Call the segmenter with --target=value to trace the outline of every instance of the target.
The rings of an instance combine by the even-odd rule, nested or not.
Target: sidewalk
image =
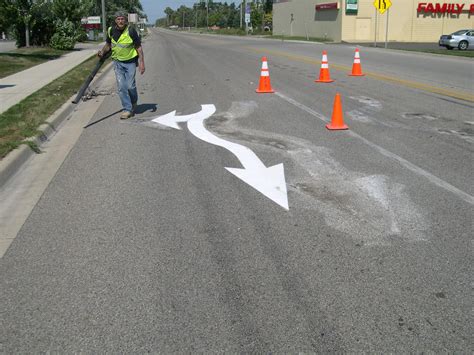
[[[102,44],[80,44],[76,46],[77,50],[60,57],[60,58],[46,62],[9,76],[4,78],[0,79],[0,114],[43,87],[72,69],[96,53],[98,49],[104,45]]]

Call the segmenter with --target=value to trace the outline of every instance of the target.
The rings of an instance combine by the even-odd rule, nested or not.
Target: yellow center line
[[[414,88],[433,93],[439,94],[466,101],[474,102],[474,95],[467,93],[445,89],[430,85],[408,80],[398,78],[386,75],[370,72],[364,72],[366,76],[380,80],[386,81],[412,88]],[[307,56],[295,55],[284,52],[265,49],[258,49],[251,47],[245,47],[246,49],[261,53],[270,54],[287,58],[291,60],[307,63],[315,65],[319,65],[320,61]],[[350,72],[352,68],[348,66],[334,64],[330,64],[330,67],[341,71]]]

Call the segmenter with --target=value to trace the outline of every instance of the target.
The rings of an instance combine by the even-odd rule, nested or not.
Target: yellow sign
[[[374,4],[375,7],[382,15],[392,4],[390,0],[375,0],[373,4]]]

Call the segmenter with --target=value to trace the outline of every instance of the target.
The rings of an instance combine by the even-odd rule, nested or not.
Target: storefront
[[[421,0],[343,0],[338,1],[324,0],[274,0],[273,9],[273,34],[277,35],[326,38],[336,41],[356,42],[385,41],[388,20],[388,41],[411,42],[437,42],[441,34],[448,34],[461,29],[474,29],[474,7],[473,0],[459,0],[459,2],[428,2]],[[380,7],[388,9],[381,15],[374,4]]]

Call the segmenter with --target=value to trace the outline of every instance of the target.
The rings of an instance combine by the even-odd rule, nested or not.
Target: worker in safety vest
[[[114,62],[114,66],[119,96],[123,107],[123,111],[120,117],[122,119],[127,119],[133,116],[138,100],[138,96],[135,79],[136,67],[138,66],[140,74],[144,74],[145,70],[144,56],[140,38],[137,32],[134,28],[127,26],[128,14],[118,11],[115,15],[115,26],[109,27],[107,32],[106,43],[102,49],[97,53],[100,58],[112,49],[112,58]]]

